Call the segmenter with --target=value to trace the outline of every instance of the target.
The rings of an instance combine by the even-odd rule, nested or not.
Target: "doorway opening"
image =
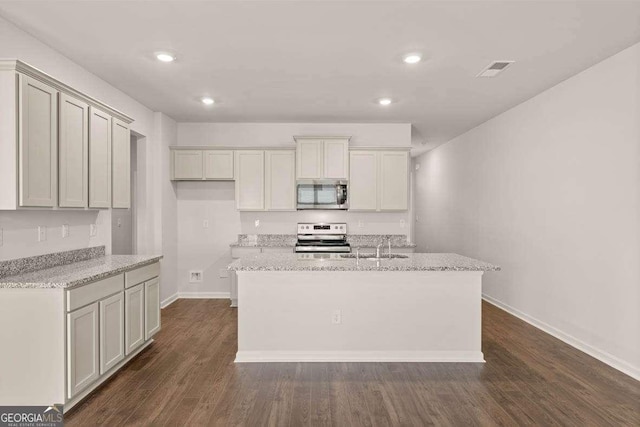
[[[111,229],[112,249],[112,254],[117,255],[132,255],[137,253],[137,223],[136,218],[137,196],[137,183],[138,179],[137,172],[138,168],[137,161],[137,149],[139,136],[132,132],[130,143],[130,209],[111,209],[111,215],[112,225]]]

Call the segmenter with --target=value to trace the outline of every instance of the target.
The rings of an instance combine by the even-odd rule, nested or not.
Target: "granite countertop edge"
[[[259,247],[257,248],[268,247],[279,247],[294,248],[296,244],[286,244],[268,243],[264,244],[252,243],[244,243],[234,242],[228,245],[232,248],[239,247],[247,247],[252,248]],[[414,243],[407,243],[405,244],[392,244],[391,247],[394,248],[415,248],[417,245]],[[352,248],[360,247],[363,248],[372,248],[376,245],[368,246],[362,245],[356,246],[352,245]]]
[[[0,278],[0,289],[71,289],[137,268],[151,264],[158,261],[163,258],[163,255],[151,255],[147,256],[139,255],[134,255],[143,259],[130,262],[126,262],[117,267],[95,273],[91,273],[78,279],[66,280],[58,280],[50,282],[44,281],[19,281],[21,275],[10,277]],[[100,260],[109,260],[119,256],[126,257],[126,255],[109,255],[105,256],[54,267],[48,269],[40,270],[24,274],[27,278],[32,275],[41,275],[46,274],[47,270],[56,270],[56,275],[63,275],[62,270],[67,268],[70,276],[77,273],[73,270],[81,264],[81,268],[91,268],[88,264]],[[87,266],[82,266],[83,263]]]
[[[342,272],[355,271],[393,271],[397,272],[406,271],[462,272],[470,272],[501,271],[500,267],[486,262],[456,254],[444,253],[419,253],[409,255],[405,258],[396,259],[391,261],[385,260],[378,262],[362,260],[358,263],[353,259],[344,259],[336,260],[326,259],[320,260],[299,259],[293,254],[261,254],[235,260],[227,268],[232,271],[248,271],[252,272],[267,271],[301,271]]]

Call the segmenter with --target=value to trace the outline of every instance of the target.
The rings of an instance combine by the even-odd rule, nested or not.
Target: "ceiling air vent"
[[[495,61],[490,64],[481,71],[476,77],[495,77],[516,61],[506,60],[503,61]]]

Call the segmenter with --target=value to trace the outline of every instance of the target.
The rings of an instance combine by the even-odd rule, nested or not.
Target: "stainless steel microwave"
[[[345,180],[297,180],[297,210],[304,210],[315,209],[320,210],[324,209],[339,210],[348,210],[348,182]]]

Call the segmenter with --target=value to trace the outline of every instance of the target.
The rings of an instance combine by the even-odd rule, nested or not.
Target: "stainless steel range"
[[[347,253],[352,251],[346,237],[347,227],[346,223],[298,223],[297,240],[295,252],[300,253]]]

